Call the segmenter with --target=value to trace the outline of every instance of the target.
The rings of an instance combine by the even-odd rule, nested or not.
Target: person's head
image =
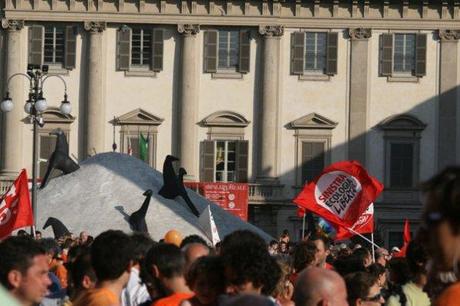
[[[326,306],[347,306],[347,293],[344,281],[341,276],[336,273],[336,272],[321,268],[313,267],[306,269],[299,275],[295,286],[293,298],[296,306],[314,306],[319,305]]]
[[[121,231],[115,230],[109,230],[96,237],[91,247],[91,260],[98,282],[108,281],[117,282],[124,285],[128,282],[131,268],[133,261],[133,254],[132,256],[133,244],[131,238],[126,234]]]
[[[190,235],[185,237],[182,241],[180,245],[180,248],[183,250],[188,244],[195,243],[199,243],[205,246],[208,246],[207,242],[201,237],[201,236],[193,234],[195,235]]]
[[[385,267],[378,263],[373,263],[375,264],[371,264],[368,268],[369,273],[376,277],[378,283],[380,287],[384,287],[387,281],[386,275],[387,275]]]
[[[311,241],[315,244],[317,249],[316,258],[316,262],[319,267],[324,267],[327,258],[330,253],[329,246],[330,248],[330,239],[323,235],[315,234],[309,238],[309,241]]]
[[[133,246],[132,252],[133,258],[133,260],[135,265],[140,264],[149,250],[155,243],[149,236],[143,233],[136,232],[131,235],[131,238]]]
[[[288,253],[288,243],[287,243],[284,241],[280,241],[279,246],[279,252],[284,254],[287,253]]]
[[[219,303],[219,305],[228,306],[275,306],[277,305],[274,301],[269,298],[263,296],[257,295],[247,294],[243,294],[241,295],[228,298],[225,302]]]
[[[239,247],[245,245],[249,247],[253,246],[262,248],[267,249],[267,244],[259,235],[252,231],[248,230],[237,230],[226,236],[225,237],[220,246],[220,253],[223,254],[225,253],[227,249],[231,249],[235,245]]]
[[[10,237],[0,243],[0,281],[3,286],[24,305],[31,305],[40,303],[47,293],[47,289],[51,282],[48,276],[49,267],[48,266],[48,259],[44,250],[37,241],[27,237]]]
[[[293,262],[293,266],[296,273],[300,273],[304,269],[311,266],[316,266],[317,262],[316,261],[316,255],[318,251],[315,243],[311,241],[304,241],[299,243],[296,247],[294,251]]]
[[[411,280],[411,274],[406,258],[393,258],[389,261],[388,265],[389,273],[389,279],[393,284],[402,286]]]
[[[210,251],[209,247],[206,246],[200,243],[188,243],[182,250],[184,253],[186,260],[186,271],[187,271],[194,261],[201,257],[209,255]]]
[[[345,279],[348,295],[348,302],[350,306],[375,306],[382,305],[385,301],[380,291],[381,289],[377,283],[376,277],[370,273],[364,272],[357,272],[346,276]]]
[[[423,224],[427,229],[429,248],[429,253],[435,261],[435,265],[442,271],[457,270],[460,253],[460,167],[452,167],[447,168],[426,182],[421,185],[426,198],[422,216]]]
[[[94,270],[91,263],[90,249],[86,248],[82,250],[82,251],[69,266],[70,278],[71,283],[73,291],[72,297],[75,298],[83,291],[94,288],[96,284],[97,278]]]
[[[22,229],[17,232],[17,236],[22,237],[29,236],[29,234],[24,230]]]
[[[197,259],[191,266],[186,276],[187,285],[194,292],[196,297],[202,305],[206,305],[215,304],[219,295],[225,293],[225,280],[222,261],[220,257],[212,256],[205,256]]]
[[[278,251],[278,248],[279,244],[277,240],[274,240],[270,241],[269,245],[268,250],[271,255],[276,255]]]
[[[412,240],[407,247],[406,258],[408,266],[413,278],[412,280],[417,284],[422,285],[420,286],[425,286],[427,282],[427,275],[428,273],[426,268],[428,257],[425,246],[417,240]]]
[[[40,245],[45,251],[48,257],[48,263],[51,263],[52,259],[56,257],[60,251],[60,249],[58,243],[52,238],[45,238],[38,241]]]
[[[387,263],[390,258],[390,255],[388,251],[384,248],[378,248],[375,252],[375,261],[384,267],[386,267]]]
[[[286,256],[281,255],[276,257],[276,260],[279,266],[281,271],[281,275],[275,289],[272,293],[272,297],[278,300],[286,300],[291,301],[292,299],[293,289],[292,291],[293,286],[289,279],[292,273],[290,258]]]
[[[166,243],[160,243],[153,246],[148,252],[144,260],[145,262],[144,266],[147,273],[151,275],[152,279],[159,281],[164,288],[165,291],[172,292],[173,290],[170,285],[171,281],[176,280],[185,280],[184,276],[185,270],[185,257],[180,248],[175,245]]]
[[[355,256],[358,260],[362,262],[363,266],[366,268],[370,265],[372,264],[372,257],[370,252],[367,248],[361,247],[362,248],[355,249],[353,252],[353,256]]]
[[[38,240],[42,239],[42,233],[39,231],[35,231],[35,239]]]
[[[239,246],[233,244],[232,248],[227,248],[223,254],[223,261],[225,277],[227,284],[227,294],[237,294],[244,293],[269,295],[273,292],[280,277],[281,271],[275,259],[268,253],[267,248],[255,245],[249,246],[244,243]]]
[[[87,242],[88,236],[88,232],[84,231],[82,231],[79,236],[79,239],[81,244],[85,244]]]

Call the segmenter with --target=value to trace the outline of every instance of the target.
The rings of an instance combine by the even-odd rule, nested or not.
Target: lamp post
[[[47,108],[47,103],[43,93],[43,87],[46,80],[50,77],[57,77],[62,80],[64,87],[64,99],[61,103],[60,112],[65,115],[71,114],[71,105],[67,98],[67,86],[65,81],[60,75],[47,75],[48,69],[48,65],[33,65],[29,64],[27,68],[27,74],[21,73],[16,73],[10,76],[7,81],[6,94],[3,100],[0,104],[0,110],[3,112],[9,112],[15,107],[9,92],[9,83],[14,77],[21,76],[27,78],[29,81],[29,90],[28,99],[25,103],[24,110],[28,115],[33,125],[33,142],[32,177],[32,204],[34,219],[34,223],[36,223],[37,217],[37,185],[38,163],[38,152],[37,148],[38,140],[38,127],[44,127],[44,121],[42,115]]]

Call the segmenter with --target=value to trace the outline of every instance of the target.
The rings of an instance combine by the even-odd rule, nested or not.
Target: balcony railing
[[[287,200],[283,192],[284,185],[274,184],[261,184],[249,183],[249,203],[254,204],[284,204]]]
[[[0,197],[1,197],[6,193],[8,189],[14,181],[15,179],[10,177],[0,176]]]

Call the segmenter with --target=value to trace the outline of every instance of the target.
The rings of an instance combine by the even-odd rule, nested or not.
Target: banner
[[[26,169],[23,169],[18,177],[3,196],[0,203],[0,239],[3,239],[10,235],[15,229],[33,225],[33,214],[31,206]]]
[[[231,183],[217,182],[213,183],[203,182],[205,183],[197,182],[184,182],[185,186],[194,190],[204,197],[218,205],[225,210],[234,215],[241,218],[242,220],[247,221],[248,217],[248,196],[249,198],[248,184],[244,183]]]
[[[202,212],[199,218],[199,223],[203,231],[211,242],[214,247],[220,240],[219,234],[212,214],[210,205],[208,205],[206,209]]]
[[[335,239],[338,240],[346,239],[356,235],[354,232],[362,234],[372,233],[374,228],[374,204],[372,203],[367,209],[359,218],[357,221],[351,228],[353,231],[348,230],[347,228],[339,225],[335,225],[336,231],[336,235]]]
[[[296,204],[322,217],[326,220],[334,224],[351,228],[358,220],[360,216],[364,213],[370,204],[374,202],[383,189],[383,185],[376,179],[370,176],[364,168],[357,161],[344,161],[335,163],[324,169],[320,175],[304,187],[297,197],[292,201]]]

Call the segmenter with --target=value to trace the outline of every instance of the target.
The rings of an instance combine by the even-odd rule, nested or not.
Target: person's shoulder
[[[75,301],[73,305],[76,306],[109,306],[118,304],[117,298],[115,294],[113,294],[110,290],[106,289],[91,289],[86,292]]]
[[[460,299],[460,282],[458,282],[450,286],[440,295],[435,304],[437,306],[451,306],[458,305],[458,303]]]

